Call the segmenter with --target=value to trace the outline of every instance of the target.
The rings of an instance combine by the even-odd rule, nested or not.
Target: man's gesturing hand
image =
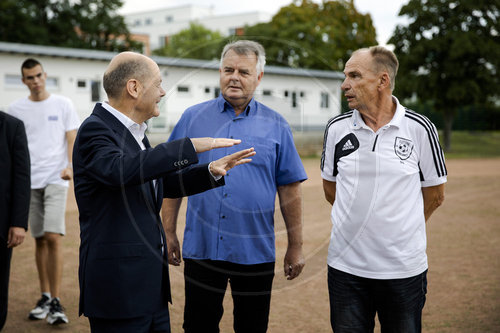
[[[250,149],[245,149],[211,162],[209,166],[211,174],[214,176],[222,176],[226,175],[227,171],[235,166],[247,163],[252,161],[248,157],[254,156],[256,153],[253,148],[248,148]]]
[[[219,138],[203,137],[205,138],[192,138],[190,139],[197,153],[208,151],[212,149],[219,148],[230,147],[241,143],[241,140],[237,139]]]

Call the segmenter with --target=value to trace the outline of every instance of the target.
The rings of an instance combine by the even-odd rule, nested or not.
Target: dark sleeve
[[[30,180],[30,160],[26,134],[25,131],[24,125],[20,120],[16,125],[13,145],[12,168],[13,172],[12,185],[12,203],[11,226],[22,227],[27,229],[28,221],[30,198],[31,185]]]
[[[173,173],[190,165],[198,162],[198,158],[190,139],[186,138],[166,143],[162,143],[153,148],[149,148],[145,150],[134,150],[131,145],[135,144],[132,137],[117,137],[110,129],[99,123],[93,122],[82,125],[78,134],[73,153],[73,165],[76,177],[83,173],[88,177],[108,186],[120,186],[137,185],[155,179],[162,178],[169,173]]]
[[[196,194],[224,185],[224,177],[217,181],[214,180],[214,179],[208,170],[208,164],[203,164],[189,167],[170,174],[163,178],[163,192],[165,198],[176,198]]]

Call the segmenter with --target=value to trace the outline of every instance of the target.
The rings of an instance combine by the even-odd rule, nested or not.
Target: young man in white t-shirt
[[[341,87],[352,111],[331,119],[327,125],[321,165],[324,191],[327,201],[333,205],[331,214],[332,228],[328,257],[328,280],[332,328],[335,333],[350,332],[373,332],[376,313],[381,325],[382,332],[396,332],[415,333],[421,331],[421,316],[426,296],[427,279],[426,232],[425,223],[444,199],[444,185],[447,173],[435,126],[425,117],[403,107],[392,94],[398,66],[397,58],[392,52],[382,47],[357,50],[345,65],[345,79]]]
[[[47,75],[38,61],[30,58],[24,61],[21,67],[22,80],[29,90],[31,95],[13,102],[9,107],[8,112],[23,121],[26,129],[31,163],[31,196],[29,222],[32,236],[36,239],[36,261],[42,295],[34,309],[30,311],[29,318],[33,320],[46,319],[49,324],[69,323],[60,302],[59,295],[62,276],[62,259],[61,236],[65,234],[65,209],[69,182],[73,176],[71,163],[73,146],[79,124],[79,120],[71,100],[65,97],[51,94],[46,90],[46,81]]]

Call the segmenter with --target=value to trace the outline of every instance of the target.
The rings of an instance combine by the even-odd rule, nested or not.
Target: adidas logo
[[[349,139],[343,146],[342,151],[351,150],[355,148]]]

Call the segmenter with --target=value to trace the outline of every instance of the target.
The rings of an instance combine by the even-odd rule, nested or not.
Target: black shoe
[[[51,299],[45,295],[43,294],[41,298],[37,301],[35,308],[30,311],[29,315],[29,319],[34,320],[40,320],[46,318],[49,312],[49,306]]]
[[[66,323],[70,322],[64,312],[64,309],[60,303],[59,299],[57,298],[52,298],[52,299],[49,305],[50,310],[47,316],[47,322],[52,325]]]

